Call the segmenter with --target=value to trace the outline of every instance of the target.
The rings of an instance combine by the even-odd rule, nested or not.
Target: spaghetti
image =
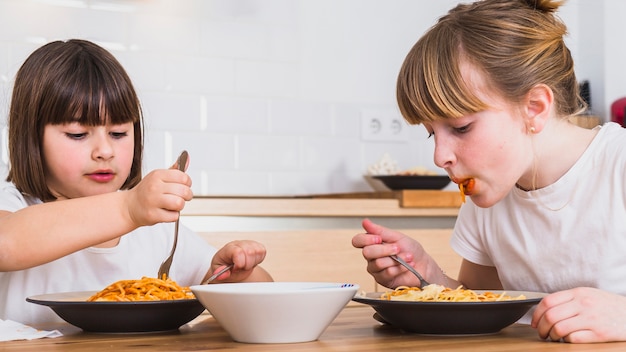
[[[145,301],[168,300],[195,299],[195,297],[188,287],[182,287],[169,278],[162,279],[154,278],[144,277],[139,280],[122,280],[115,282],[96,294],[87,299],[87,301]]]
[[[469,193],[470,195],[473,191],[475,184],[474,178],[470,178],[458,184],[461,196],[461,199],[464,204],[465,202],[466,194]]]
[[[480,293],[467,289],[461,289],[462,285],[455,289],[448,288],[441,285],[431,284],[422,289],[415,287],[400,286],[393,291],[387,292],[382,294],[381,299],[387,300],[406,301],[437,302],[490,302],[516,300],[522,300],[527,298],[523,295],[519,295],[514,297],[506,294],[506,292],[496,293],[488,291]]]
[[[462,203],[465,203],[466,200],[464,199],[466,198],[465,193],[464,186],[463,184],[459,184],[459,187],[461,198]]]

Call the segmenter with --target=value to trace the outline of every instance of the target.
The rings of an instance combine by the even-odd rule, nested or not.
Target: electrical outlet
[[[384,110],[364,109],[361,113],[361,134],[362,140],[367,141],[401,142],[408,140],[408,125],[397,111],[389,109],[390,110]]]

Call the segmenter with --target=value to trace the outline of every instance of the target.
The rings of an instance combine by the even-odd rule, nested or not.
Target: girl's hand
[[[443,277],[438,266],[417,241],[399,232],[394,231],[374,223],[367,218],[361,223],[366,233],[355,235],[352,240],[352,245],[357,248],[362,248],[362,253],[367,262],[367,270],[375,279],[378,283],[389,288],[394,288],[402,285],[411,286],[419,286],[419,280],[411,273],[388,256],[393,255],[398,255],[407,262],[418,270],[427,281],[435,283]]]
[[[537,307],[532,318],[531,326],[537,329],[541,338],[556,341],[562,340],[574,343],[588,343],[618,341],[626,341],[626,297],[600,290],[595,288],[581,287],[554,293],[544,297]]]
[[[191,177],[178,169],[176,164],[169,169],[155,170],[149,173],[134,187],[130,190],[126,192],[126,204],[130,218],[134,225],[139,226],[151,225],[162,222],[173,222],[177,220],[179,216],[179,212],[184,208],[186,201],[193,199],[193,193],[191,189]]]
[[[264,259],[266,255],[266,249],[262,244],[255,241],[247,240],[230,241],[214,255],[211,266],[212,270],[208,272],[203,281],[223,267],[232,264],[234,265],[232,269],[217,277],[213,282],[230,282],[253,281],[271,281],[271,277],[263,270],[258,266]]]

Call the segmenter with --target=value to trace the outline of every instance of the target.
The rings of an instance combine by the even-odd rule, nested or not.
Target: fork
[[[169,272],[170,268],[177,245],[179,225],[180,214],[175,223],[174,239],[171,251],[169,255],[162,263],[158,271],[158,279],[165,279],[169,276]],[[188,152],[184,150],[180,155],[177,160],[177,169],[184,172],[188,157]]]
[[[227,271],[232,269],[234,266],[234,264],[231,264],[223,268],[217,272],[213,274],[213,275],[203,282],[202,283],[203,285],[211,282],[221,275]]]
[[[396,255],[391,255],[390,257],[397,262],[403,266],[416,276],[419,279],[420,283],[419,287],[422,288],[429,285],[430,283],[426,281],[416,269],[411,266],[405,261]]]

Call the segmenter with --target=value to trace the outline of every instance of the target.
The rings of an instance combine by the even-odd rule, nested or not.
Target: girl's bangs
[[[92,126],[104,125],[108,123],[116,125],[131,122],[135,123],[139,121],[139,109],[138,104],[131,100],[129,102],[125,97],[103,93],[84,94],[80,94],[74,98],[68,111],[70,115],[66,116],[67,122],[77,122],[83,125]]]
[[[50,100],[50,105],[44,111],[52,112],[44,117],[45,123],[58,124],[72,123],[77,122],[84,125],[93,126],[104,125],[108,123],[115,124],[121,124],[130,122],[137,123],[140,119],[140,106],[132,87],[119,82],[127,82],[123,77],[119,77],[113,72],[103,73],[97,70],[79,70],[74,74],[67,78],[65,82],[59,82],[53,83],[54,87],[50,87],[51,94],[56,98]]]
[[[428,39],[437,39],[435,35],[424,38],[410,51],[400,71],[397,86],[397,99],[401,112],[406,120],[411,124],[418,124],[451,118],[457,118],[484,110],[489,106],[474,95],[465,82],[460,70],[460,60],[462,60],[462,53],[455,41],[449,41],[445,44],[427,43]]]

